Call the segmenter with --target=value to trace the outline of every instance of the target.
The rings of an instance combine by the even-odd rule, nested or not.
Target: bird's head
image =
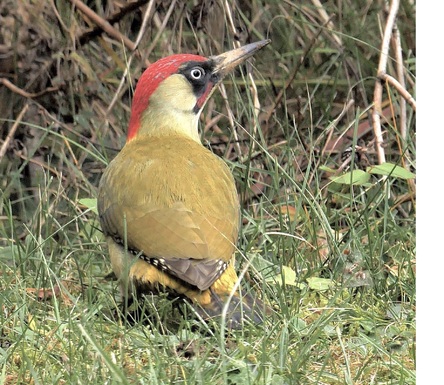
[[[198,55],[186,54],[178,54],[169,56],[159,60],[152,64],[144,71],[137,84],[133,100],[128,132],[127,141],[131,141],[139,135],[146,134],[156,135],[176,133],[187,135],[196,141],[200,141],[197,128],[199,115],[218,83],[233,69],[266,45],[269,44],[270,40],[264,40],[229,51],[220,55],[207,58]]]

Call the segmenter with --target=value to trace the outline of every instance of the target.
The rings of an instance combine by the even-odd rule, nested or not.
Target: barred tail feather
[[[249,322],[259,324],[264,321],[264,315],[267,311],[263,302],[249,293],[237,293],[232,296],[219,294],[210,287],[211,302],[203,307],[197,303],[193,303],[193,307],[199,316],[205,320],[211,320],[213,319],[219,321],[223,318],[225,318],[225,322],[228,329],[238,329],[242,328],[244,322]]]

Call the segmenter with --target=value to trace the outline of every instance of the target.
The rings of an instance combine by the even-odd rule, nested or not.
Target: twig
[[[51,0],[50,3],[50,4],[55,15],[62,28],[69,34],[70,34],[70,30],[64,22],[64,21],[59,12],[55,3],[55,0]]]
[[[324,23],[323,27],[326,27],[331,33],[330,37],[331,36],[334,40],[340,50],[344,49],[343,48],[343,44],[341,39],[334,30],[334,26],[331,20],[334,17],[330,17],[325,10],[322,3],[318,0],[311,0],[313,4],[316,8],[320,16]]]
[[[122,7],[118,12],[116,12],[105,20],[111,25],[118,22],[127,14],[145,4],[150,0],[136,0],[138,1],[131,2]],[[78,36],[79,43],[82,45],[86,43],[103,32],[103,29],[99,26],[97,26],[84,32]]]
[[[18,87],[8,80],[8,79],[4,78],[0,78],[0,83],[7,87],[8,88],[15,93],[19,94],[25,98],[27,98],[31,99],[39,97],[47,93],[54,92],[60,89],[58,88],[60,87],[49,87],[43,90],[36,93],[30,93]]]
[[[16,131],[29,107],[29,103],[26,103],[22,109],[14,123],[11,128],[2,145],[0,149],[0,161],[1,161],[6,152],[10,142],[12,139]]]
[[[354,99],[350,99],[352,100],[349,100],[340,113],[329,125],[329,126],[326,131],[328,132],[326,141],[321,152],[321,157],[323,157],[330,143],[335,128],[344,115],[346,114],[355,103]],[[346,130],[342,135],[337,138],[335,144],[334,142],[333,149],[342,136],[346,134]],[[316,147],[316,141],[314,145],[313,147]],[[319,140],[321,139],[320,137]]]
[[[322,21],[324,21],[324,32],[326,31],[329,33],[325,33],[325,37],[332,42],[333,45],[338,49],[339,53],[343,54],[344,50],[344,46],[343,41],[340,34],[335,30],[335,27],[332,21],[335,15],[329,16],[320,0],[311,0],[317,11]],[[344,56],[344,61],[346,65],[344,68],[346,77],[349,78],[349,72],[351,72],[354,78],[358,81],[358,85],[357,89],[363,101],[367,104],[367,94],[364,87],[362,86],[361,77],[361,73],[358,69],[352,58],[347,55]]]
[[[254,78],[251,72],[249,70],[248,75],[251,84],[252,90],[251,95],[252,93],[253,102],[255,109],[255,121],[254,128],[256,129],[257,126],[256,123],[260,110],[260,102],[258,97],[258,93]],[[233,36],[237,36],[238,32],[235,24],[231,9],[229,5],[227,0],[225,2],[225,6],[227,13],[230,26],[232,30]],[[234,39],[236,48],[238,48],[242,45],[238,39]]]
[[[402,52],[399,29],[395,23],[394,30],[392,40],[392,44],[394,49],[396,62],[396,69],[397,77],[401,86],[405,90],[406,88],[405,83]],[[406,128],[407,124],[406,111],[406,102],[404,97],[399,101],[400,107],[400,130],[401,136],[405,141],[406,137]]]
[[[383,75],[386,74],[386,70],[388,58],[389,45],[393,29],[399,6],[399,0],[392,0],[384,32],[379,63],[377,73],[378,80],[375,85],[373,104],[374,104],[372,116],[373,122],[373,127],[375,139],[375,148],[377,155],[379,164],[385,163],[385,154],[383,146],[383,138],[381,126],[381,121],[380,117],[382,101],[382,95],[383,89],[381,80]]]
[[[412,96],[405,88],[403,63],[399,32],[395,22],[399,6],[399,0],[393,0],[391,4],[382,43],[380,60],[377,73],[378,81],[375,86],[374,95],[373,122],[373,126],[375,138],[375,147],[378,157],[379,164],[385,162],[385,154],[383,148],[383,141],[381,129],[380,116],[383,87],[382,81],[392,86],[399,92],[403,99],[400,103],[401,109],[401,127],[400,131],[402,139],[406,140],[406,121],[405,100],[409,103],[416,112],[416,102]],[[399,81],[386,73],[387,64],[390,39],[394,42],[397,66],[397,70]]]
[[[379,78],[384,81],[396,88],[396,89],[406,101],[410,104],[412,108],[416,111],[416,102],[412,95],[407,91],[403,85],[394,78],[391,76],[385,73],[379,75]],[[405,129],[401,131],[403,139],[406,139],[406,134]]]
[[[95,23],[99,27],[110,36],[117,40],[122,42],[129,50],[134,51],[136,48],[136,46],[130,39],[123,35],[116,29],[106,20],[100,16],[80,0],[70,0],[76,8],[77,8],[82,12]]]
[[[234,144],[236,148],[238,158],[242,160],[242,154],[243,152],[240,146],[240,139],[236,130],[234,121],[235,121],[234,113],[230,107],[228,100],[226,89],[222,82],[219,85],[219,90],[224,101],[227,109],[228,120],[229,120],[232,131],[234,138]]]
[[[268,121],[278,105],[280,104],[283,97],[285,93],[292,83],[301,66],[304,62],[306,57],[313,47],[318,38],[326,24],[330,22],[330,18],[321,27],[316,34],[305,48],[303,52],[299,61],[293,70],[292,74],[287,81],[285,85],[279,92],[274,101],[272,105],[265,114],[263,119],[267,122]]]
[[[325,153],[331,154],[340,152],[344,148],[352,143],[354,137],[356,134],[356,140],[361,138],[368,133],[372,131],[372,126],[369,117],[372,112],[372,106],[369,106],[359,115],[357,128],[355,127],[356,121],[354,120],[349,123],[344,132],[337,137],[330,138],[330,140],[326,143],[325,148]],[[391,106],[384,107],[389,104],[388,102],[383,105],[383,108],[381,116],[387,121],[393,118],[393,112]]]
[[[258,125],[257,119],[260,111],[260,104],[257,89],[254,78],[251,72],[249,70],[247,74],[249,79],[251,87],[251,94],[253,101],[254,106],[254,110],[252,126],[252,137],[255,139]],[[221,91],[223,97],[227,108],[228,116],[232,130],[235,140],[239,159],[242,159],[242,153],[239,142],[239,138],[237,132],[235,128],[234,120],[235,120],[233,112],[229,106],[225,88],[222,83],[219,87]],[[231,28],[233,36],[237,36],[237,32],[232,13],[230,6],[227,0],[225,0],[224,5],[228,19],[229,24]],[[238,39],[234,39],[234,48],[239,48],[241,45]],[[254,150],[255,142],[253,139],[252,144],[252,151]]]
[[[148,49],[146,53],[147,57],[149,55],[156,45],[158,40],[162,34],[172,13],[174,9],[176,4],[176,0],[173,0],[171,3],[166,15],[165,16],[161,26],[160,27],[156,35]]]
[[[396,70],[399,81],[386,74],[383,78],[387,84],[391,85],[396,88],[402,97],[399,101],[400,111],[400,117],[399,132],[402,140],[397,139],[400,151],[403,155],[401,160],[404,167],[410,170],[410,162],[406,162],[406,159],[410,158],[410,154],[406,140],[407,140],[407,119],[406,100],[416,112],[416,103],[413,97],[407,92],[406,88],[402,52],[400,35],[399,30],[395,23],[394,32],[392,39],[392,44],[394,47],[396,62]],[[415,179],[408,179],[407,182],[411,191],[415,191]]]
[[[134,50],[129,58],[123,74],[119,85],[115,93],[113,98],[108,107],[106,113],[109,114],[117,100],[120,96],[120,92],[126,80],[126,78],[134,56],[133,57]],[[140,28],[139,33],[136,39],[135,48],[137,48],[145,32],[149,17],[154,6],[156,0],[150,0],[149,4],[145,12],[141,27]]]

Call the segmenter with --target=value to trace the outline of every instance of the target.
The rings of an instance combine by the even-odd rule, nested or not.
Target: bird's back
[[[164,260],[169,263],[179,278],[186,277],[187,282],[204,289],[217,279],[217,274],[213,274],[221,264],[229,261],[235,249],[239,225],[239,204],[233,177],[227,165],[219,158],[194,140],[172,136],[155,137],[146,135],[130,141],[110,164],[103,176],[99,187],[98,204],[102,228],[106,235],[113,237],[115,241],[127,244],[129,249],[143,253],[146,257]]]

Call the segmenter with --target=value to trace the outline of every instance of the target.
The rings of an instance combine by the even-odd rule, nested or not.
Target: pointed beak
[[[217,76],[220,80],[230,72],[237,66],[253,55],[258,51],[267,45],[272,41],[269,39],[249,44],[244,46],[224,53],[217,56],[213,56],[209,58],[215,63],[213,74]]]

